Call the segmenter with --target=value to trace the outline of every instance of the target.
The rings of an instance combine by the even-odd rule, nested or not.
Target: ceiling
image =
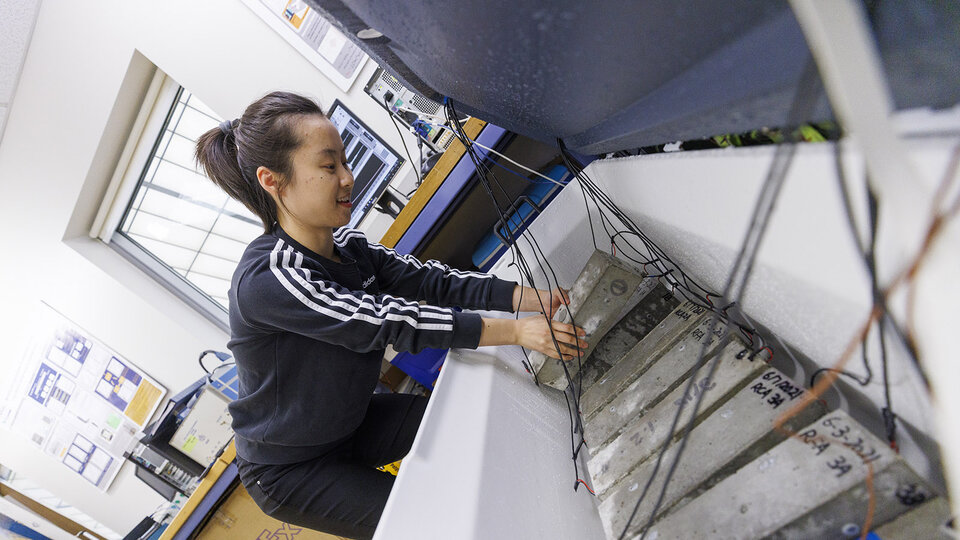
[[[7,116],[11,106],[30,40],[40,7],[40,0],[0,0],[0,141],[2,138]]]

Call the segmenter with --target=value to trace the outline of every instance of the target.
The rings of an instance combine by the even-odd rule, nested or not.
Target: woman
[[[457,271],[435,261],[423,263],[367,240],[361,232],[343,227],[350,220],[353,179],[338,131],[314,101],[291,93],[273,92],[248,106],[241,118],[203,134],[196,145],[196,159],[216,184],[262,219],[265,233],[250,243],[236,268],[229,293],[231,336],[229,346],[235,357],[240,379],[240,397],[230,405],[241,480],[263,512],[285,522],[348,537],[372,537],[394,479],[375,468],[402,458],[409,450],[426,405],[426,397],[398,394],[373,394],[386,345],[399,351],[515,344],[558,358],[550,331],[551,324],[566,360],[587,346],[570,325],[548,320],[565,299],[565,292],[529,289],[485,274]],[[519,319],[490,319],[440,306],[509,311],[540,311],[542,298],[548,314]]]

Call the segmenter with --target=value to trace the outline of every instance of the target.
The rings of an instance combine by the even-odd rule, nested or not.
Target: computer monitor
[[[348,164],[353,173],[355,182],[351,202],[353,206],[349,227],[355,227],[373,207],[386,187],[405,161],[401,157],[339,101],[335,100],[327,115],[339,131],[344,143]]]

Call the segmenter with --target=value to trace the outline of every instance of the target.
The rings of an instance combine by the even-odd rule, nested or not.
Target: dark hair
[[[281,175],[278,186],[281,190],[291,177],[292,165],[291,154],[302,143],[295,129],[300,116],[308,115],[325,115],[319,105],[311,99],[288,92],[271,92],[248,106],[240,118],[231,123],[231,129],[226,132],[218,127],[201,134],[196,144],[195,159],[201,165],[208,177],[230,196],[243,204],[263,221],[264,231],[269,232],[277,218],[277,207],[271,196],[259,183],[256,176],[257,167],[263,166]]]

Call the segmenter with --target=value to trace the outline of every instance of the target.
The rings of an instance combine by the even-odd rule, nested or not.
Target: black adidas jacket
[[[478,314],[458,312],[448,307],[511,311],[514,284],[486,274],[457,271],[433,260],[424,263],[367,240],[360,231],[341,227],[334,235],[336,250],[342,262],[338,264],[303,247],[275,224],[273,232],[256,238],[246,249],[233,276],[229,293],[231,338],[228,345],[235,358],[239,375],[239,398],[229,405],[238,454],[249,462],[268,464],[296,463],[317,456],[332,442],[351,434],[361,422],[378,379],[385,346],[390,343],[396,350],[417,352],[425,348],[477,348],[482,324]],[[418,305],[420,299],[432,305]]]

